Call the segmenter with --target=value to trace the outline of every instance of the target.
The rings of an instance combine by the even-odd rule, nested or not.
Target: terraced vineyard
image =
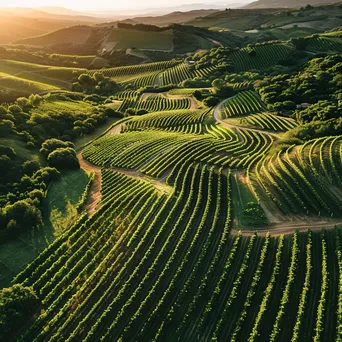
[[[252,54],[249,48],[240,49],[236,52],[232,53],[230,57],[234,66],[235,71],[239,72],[253,69],[260,70],[266,69],[276,64],[281,60],[286,58],[293,49],[290,45],[285,44],[281,43],[274,43],[272,44],[261,45],[253,47],[254,54]]]
[[[288,42],[276,42],[237,49],[218,43],[220,48],[197,52],[189,58],[98,70],[46,66],[2,60],[0,64],[0,87],[11,89],[11,81],[33,93],[47,91],[70,86],[76,91],[17,99],[0,107],[0,113],[5,120],[0,129],[11,137],[0,137],[4,143],[12,138],[22,139],[18,155],[12,153],[13,159],[22,157],[23,151],[36,160],[42,154],[42,167],[36,162],[20,162],[14,166],[24,172],[14,184],[0,184],[1,202],[21,195],[18,207],[9,202],[0,212],[0,223],[4,222],[13,211],[23,212],[29,218],[36,204],[49,211],[39,199],[49,193],[49,184],[43,183],[41,191],[34,187],[47,178],[60,177],[55,184],[71,172],[84,172],[85,182],[77,206],[70,209],[66,198],[65,211],[70,221],[55,232],[46,232],[47,226],[42,226],[43,234],[57,233],[53,242],[13,279],[13,285],[18,284],[37,295],[35,308],[11,337],[21,342],[60,341],[113,342],[144,341],[212,341],[342,341],[342,143],[340,109],[340,78],[341,56],[318,57],[308,51],[306,66],[292,66],[283,74],[277,74],[278,65],[268,73],[267,69],[288,57],[295,48]],[[315,41],[317,51],[336,39],[319,37]],[[43,215],[48,220],[62,214],[55,208]],[[16,229],[17,222],[10,219],[5,228]],[[19,192],[28,183],[27,199]],[[12,191],[2,196],[1,190],[8,188]],[[2,164],[9,163],[8,157],[0,159]],[[68,140],[76,142],[77,152]],[[230,75],[231,69],[242,73]],[[70,163],[76,170],[66,170]]]
[[[179,131],[187,133],[202,133],[204,128],[203,123],[205,117],[208,111],[194,110],[185,110],[187,111],[180,110],[174,111],[164,111],[156,112],[140,117],[134,118],[123,125],[122,132],[137,131],[149,129],[159,129],[175,131],[179,132]],[[192,132],[193,126],[196,132]]]
[[[253,235],[248,238],[240,234],[230,235],[230,198],[229,176],[220,169],[183,164],[174,182],[171,193],[157,191],[151,184],[103,168],[103,206],[92,218],[82,218],[23,272],[16,278],[16,282],[32,286],[40,294],[46,309],[24,334],[22,341],[43,340],[133,340],[191,340],[200,338],[205,341],[226,339],[237,340],[308,340],[319,334],[319,339],[330,341],[337,338],[339,319],[337,312],[340,289],[333,275],[341,275],[341,230],[311,232],[279,237]],[[66,250],[71,254],[65,264]]]
[[[138,65],[119,67],[113,68],[109,68],[100,70],[106,77],[110,77],[113,78],[130,75],[138,75],[144,73],[152,73],[157,71],[161,71],[179,64],[179,61],[175,61],[171,61],[159,62],[154,63],[150,63]],[[90,75],[91,75],[99,71],[99,70],[89,71]]]
[[[227,118],[232,117],[250,114],[259,112],[265,109],[265,106],[260,99],[256,92],[252,91],[245,91],[238,93],[238,95],[232,98],[227,100],[224,104],[222,109],[220,115],[223,119]]]
[[[125,92],[118,96],[122,98],[122,103],[118,110],[124,111],[129,108],[133,108],[137,110],[145,110],[149,112],[155,112],[164,110],[166,111],[170,110],[185,109],[189,109],[191,106],[191,100],[188,98],[168,98],[161,94],[156,96],[153,94],[147,96],[140,100],[138,100],[138,94],[131,92]]]
[[[244,120],[246,123],[255,126],[265,129],[276,131],[286,131],[291,129],[297,126],[298,125],[294,119],[276,115],[269,113],[260,113],[258,114],[250,115],[246,118]]]
[[[310,38],[307,47],[308,50],[316,52],[326,52],[331,51],[342,52],[342,43],[340,39],[332,38],[318,37],[316,38]]]
[[[342,208],[338,190],[334,190],[335,186],[338,189],[342,185],[341,178],[341,136],[335,137],[325,137],[308,142],[298,147],[291,146],[282,154],[279,152],[266,158],[261,159],[256,167],[254,178],[258,185],[270,196],[283,212],[302,213],[316,213],[317,215],[340,216]]]

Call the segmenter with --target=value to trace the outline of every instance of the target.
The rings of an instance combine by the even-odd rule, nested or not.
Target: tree
[[[12,121],[8,120],[1,120],[0,123],[0,136],[4,136],[3,137],[7,136],[11,133],[12,133],[15,127],[14,123]]]
[[[17,284],[9,288],[3,288],[0,292],[0,341],[6,341],[10,340],[11,335],[18,331],[18,327],[23,326],[36,310],[39,305],[39,299],[31,287],[25,287],[20,284]]]
[[[76,169],[80,168],[80,165],[76,155],[76,151],[72,148],[68,147],[66,148],[59,148],[55,150],[49,154],[47,159],[50,166],[54,167],[59,170],[62,169]]]
[[[221,79],[215,79],[212,83],[212,85],[215,90],[216,91],[217,91],[221,90],[224,86],[224,81]]]
[[[40,211],[31,203],[27,200],[20,200],[11,205],[7,205],[2,210],[2,217],[5,222],[5,230],[8,237],[12,238],[17,236],[21,233],[36,227],[42,223],[42,219]]]
[[[304,37],[299,37],[297,38],[291,38],[291,40],[290,40],[293,45],[299,50],[304,50],[306,47],[308,43],[308,40]]]
[[[8,112],[6,108],[2,106],[0,106],[0,117],[1,117],[7,114]]]
[[[4,145],[0,145],[0,155],[5,155],[9,157],[10,159],[14,159],[16,156],[16,154],[13,148],[11,147],[9,147]]]
[[[192,94],[194,98],[196,98],[198,100],[202,100],[203,96],[202,97],[202,92],[199,90],[195,90]]]
[[[78,81],[81,86],[89,87],[93,85],[94,84],[94,80],[90,75],[86,74],[82,74],[78,77]]]
[[[60,175],[60,173],[56,168],[50,167],[43,167],[45,168],[41,168],[33,174],[32,179],[38,182],[43,182],[47,184],[50,182],[58,179]]]
[[[74,144],[68,141],[64,141],[57,139],[53,138],[51,139],[47,139],[42,145],[40,152],[46,157],[52,152],[58,148],[65,148],[67,147],[74,148]]]
[[[211,107],[217,105],[219,103],[219,99],[218,98],[213,96],[210,96],[208,97],[203,101],[206,106]]]
[[[37,171],[40,169],[40,164],[38,161],[34,160],[26,160],[22,165],[23,170],[24,174],[31,176]]]

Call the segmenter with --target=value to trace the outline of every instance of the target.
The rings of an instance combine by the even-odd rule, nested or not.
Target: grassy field
[[[119,120],[116,118],[108,118],[106,123],[96,128],[92,133],[88,134],[85,136],[78,139],[77,140],[75,144],[75,148],[78,149],[85,145],[102,134],[115,123],[115,122]]]
[[[26,144],[23,140],[20,139],[20,137],[17,137],[13,135],[14,136],[0,137],[0,144],[6,146],[12,147],[15,151],[18,158],[22,160],[34,160],[38,161],[42,164],[46,163],[45,162],[43,156],[36,150],[32,150],[27,149]]]
[[[77,215],[76,207],[82,195],[84,189],[88,181],[88,174],[82,169],[75,171],[70,171],[62,175],[60,179],[56,182],[52,183],[48,191],[47,197],[44,203],[44,212],[47,214],[44,218],[44,225],[47,230],[53,231],[54,237],[56,237],[63,233]]]
[[[106,42],[116,42],[115,49],[138,48],[156,50],[171,50],[173,46],[173,35],[172,31],[156,32],[151,32],[141,31],[126,29],[113,29],[108,38]]]
[[[85,42],[89,37],[93,29],[92,27],[88,26],[75,26],[73,27],[65,28],[49,33],[40,36],[19,40],[14,43],[18,44],[39,45],[49,45],[63,43],[78,43],[80,44]]]
[[[32,81],[22,78],[3,73],[0,73],[0,81],[1,87],[5,88],[12,91],[18,92],[29,95],[32,94],[40,93],[53,90],[61,89],[55,86],[43,83]]]
[[[83,169],[75,171],[71,171],[62,175],[60,179],[50,185],[47,196],[43,203],[45,216],[43,226],[21,235],[20,239],[10,241],[0,245],[0,287],[5,287],[10,285],[12,278],[24,268],[29,263],[59,235],[71,222],[76,217],[77,213],[75,208],[83,193],[85,187],[88,181],[88,175]]]
[[[33,72],[46,69],[49,67],[47,66],[31,63],[22,62],[11,60],[7,60],[3,59],[1,60],[0,61],[0,72],[12,75],[26,71],[29,72]]]

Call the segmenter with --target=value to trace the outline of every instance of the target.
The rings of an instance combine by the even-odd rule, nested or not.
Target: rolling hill
[[[42,35],[64,28],[76,25],[85,25],[98,23],[100,21],[93,17],[79,14],[71,11],[63,11],[61,9],[59,14],[55,13],[48,13],[38,9],[16,8],[0,8],[0,44],[8,44],[14,41]]]
[[[318,5],[332,3],[335,1],[327,0],[309,0],[311,1],[303,0],[259,0],[247,5],[246,8],[296,8],[304,6],[304,7],[309,4],[312,5]]]
[[[281,29],[285,30],[293,27],[302,28],[312,28],[321,32],[335,28],[342,25],[342,8],[340,3],[302,9],[266,8],[259,7],[255,8],[234,9],[216,12],[204,17],[198,18],[185,24],[202,27],[220,29],[228,29],[233,31],[248,31],[245,33],[259,33],[250,30]]]
[[[238,38],[231,34],[226,32],[222,33],[208,30],[209,29],[174,24],[160,28],[156,26],[142,25],[139,24],[135,25],[119,23],[117,28],[111,25],[98,27],[90,26],[75,26],[55,31],[44,35],[18,40],[13,43],[17,44],[32,45],[49,47],[50,49],[59,53],[80,54],[86,55],[100,53],[107,53],[116,50],[135,48],[143,50],[148,50],[181,53],[193,52],[199,49],[210,48],[220,45],[232,46],[233,47],[237,46]]]

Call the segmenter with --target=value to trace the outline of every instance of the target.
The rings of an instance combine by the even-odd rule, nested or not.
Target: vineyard
[[[340,39],[331,38],[319,37],[317,38],[310,38],[307,47],[308,50],[316,52],[324,52],[331,51],[342,52],[342,43]]]
[[[141,100],[138,100],[138,95],[134,92],[124,92],[117,97],[122,99],[122,103],[118,110],[124,111],[129,108],[133,108],[137,110],[145,110],[149,112],[165,111],[181,109],[189,109],[191,106],[191,102],[189,98],[177,98],[175,99],[166,97],[161,94],[156,96],[150,95]]]
[[[334,190],[340,188],[342,183],[340,174],[342,166],[341,161],[341,136],[335,137],[326,137],[317,139],[308,142],[300,146],[291,146],[282,154],[279,152],[266,158],[260,159],[255,169],[254,179],[255,183],[267,193],[283,212],[299,213],[314,213],[318,215],[339,216],[342,208],[339,193]]]
[[[172,193],[160,193],[150,183],[103,168],[103,206],[91,218],[81,217],[66,234],[60,237],[14,280],[33,287],[41,297],[46,308],[22,337],[23,341],[42,340],[95,341],[130,340],[191,340],[200,338],[204,341],[227,339],[238,341],[271,340],[290,340],[299,341],[313,339],[331,341],[338,337],[341,316],[335,314],[340,306],[341,289],[334,279],[335,274],[341,275],[341,233],[339,229],[275,237],[270,235],[245,237],[240,233],[230,235],[230,210],[231,194],[228,175],[213,167],[201,167],[185,163],[174,181]]]
[[[244,91],[239,93],[234,97],[225,101],[221,111],[220,115],[223,119],[237,116],[246,115],[259,112],[264,110],[265,106],[260,99],[257,93],[251,90],[249,91]]]
[[[162,51],[144,51],[147,60],[155,62],[93,70],[0,60],[0,93],[13,91],[28,97],[5,102],[0,106],[1,150],[8,153],[0,158],[4,176],[0,177],[0,223],[6,222],[6,234],[17,234],[10,243],[26,243],[15,229],[23,229],[25,221],[36,221],[26,233],[30,235],[31,259],[13,273],[11,288],[21,288],[31,293],[36,305],[14,332],[10,331],[8,341],[125,342],[187,342],[342,341],[342,179],[341,56],[329,52],[342,51],[338,31],[311,37],[304,52],[294,46],[306,40],[274,41],[233,46],[208,38],[216,47],[186,55]],[[106,39],[113,42],[121,24],[132,41],[139,25],[152,36],[164,39],[157,26],[140,24],[135,26],[122,22],[108,29]],[[56,189],[64,199],[61,211],[45,201],[56,184],[79,197],[72,206],[67,194]],[[81,65],[89,64],[95,56],[90,52],[84,56],[56,54],[52,57]],[[104,51],[97,54],[110,65],[123,65],[118,62],[122,56],[130,61],[125,51]],[[233,36],[234,30],[224,32],[178,24],[189,38],[193,29],[203,34]],[[266,40],[272,27],[261,31],[241,33],[240,41]],[[63,183],[70,172],[83,172],[85,180],[76,192],[71,186],[78,174],[67,183]],[[35,254],[34,244],[48,238],[51,243],[41,252]],[[2,326],[4,306],[17,313],[0,295],[0,329]],[[255,20],[272,15],[260,8]],[[19,176],[7,185],[7,178],[20,171]],[[46,93],[56,91],[45,96],[28,96],[32,93]],[[228,17],[236,11],[228,9],[221,14]],[[42,237],[33,236],[37,227],[41,228]],[[163,42],[177,47],[177,35],[173,41]],[[51,227],[53,219],[59,219],[57,228]],[[0,270],[8,266],[2,261],[0,252]],[[7,237],[0,228],[0,240]],[[300,13],[313,10],[307,5]],[[285,20],[294,20],[290,11]],[[3,144],[12,142],[11,149]]]
[[[238,72],[249,70],[263,70],[277,64],[280,60],[284,59],[293,51],[292,47],[286,44],[279,43],[273,43],[275,44],[270,44],[255,46],[252,51],[248,48],[241,49],[231,54],[230,58],[234,66],[235,71]],[[254,51],[254,54],[251,52]]]
[[[250,115],[242,121],[250,125],[259,127],[263,129],[271,130],[276,131],[286,131],[296,127],[298,125],[294,119],[268,113],[260,113],[258,114]]]

